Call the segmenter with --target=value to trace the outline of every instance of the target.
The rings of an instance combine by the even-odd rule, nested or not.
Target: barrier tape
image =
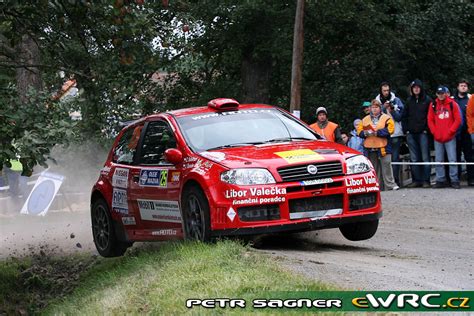
[[[474,162],[391,162],[392,165],[474,165]]]

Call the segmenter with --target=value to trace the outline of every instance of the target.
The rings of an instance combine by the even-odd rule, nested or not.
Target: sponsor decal
[[[258,204],[273,203],[281,203],[286,201],[286,188],[270,187],[266,188],[251,188],[247,190],[239,190],[229,189],[224,192],[225,198],[229,199],[233,199],[232,204],[235,205]]]
[[[333,182],[335,181],[331,178],[325,178],[323,179],[310,180],[302,181],[299,183],[303,186],[315,185],[322,184],[334,183]]]
[[[323,156],[309,149],[300,149],[296,150],[279,152],[274,153],[278,156],[282,158],[287,162],[291,164],[294,163],[305,162],[319,160],[324,160]]]
[[[232,223],[234,219],[236,215],[236,214],[235,210],[231,207],[230,207],[227,213],[227,217],[231,220]]]
[[[197,157],[185,157],[183,160],[183,167],[184,169],[188,169],[193,168],[198,159]]]
[[[174,236],[178,234],[178,233],[177,229],[162,229],[160,230],[152,231],[152,235],[155,236]]]
[[[171,182],[174,183],[179,183],[180,179],[181,172],[178,172],[175,171],[171,172]]]
[[[312,220],[316,220],[326,218],[327,216],[334,215],[338,215],[342,214],[342,209],[338,208],[336,209],[332,209],[317,211],[310,211],[304,212],[290,213],[290,219],[298,219],[309,218]]]
[[[113,190],[112,205],[112,209],[116,212],[123,214],[128,214],[128,202],[127,191],[125,190],[114,188]]]
[[[194,120],[198,120],[211,118],[215,117],[232,115],[241,114],[247,114],[266,113],[272,113],[272,110],[262,109],[260,110],[247,110],[231,111],[216,113],[207,114],[203,115],[198,115],[191,118]]]
[[[145,200],[139,199],[137,200],[140,213],[141,219],[145,220],[166,222],[181,223],[181,214],[178,201],[156,200]]]
[[[112,180],[112,185],[115,187],[124,188],[124,189],[128,188],[128,182],[129,170],[125,168],[116,168],[113,175]]]
[[[122,221],[123,225],[136,225],[136,222],[135,217],[131,216],[129,217],[122,217]]]
[[[350,178],[346,178],[345,181],[345,185],[349,187],[367,185],[377,185],[377,179],[375,176],[371,175],[369,176],[365,176],[362,178],[356,179]]]
[[[280,195],[285,195],[286,193],[286,188],[272,187],[268,187],[270,188],[251,188],[247,190],[236,190],[232,189],[228,190],[225,191],[225,197],[229,199],[230,198],[242,198],[251,196],[252,197],[266,196],[271,195],[271,196]]]
[[[166,188],[167,187],[168,175],[168,170],[146,169],[142,169],[140,173],[140,180],[139,182],[140,186],[151,186],[155,187]]]
[[[371,187],[363,187],[351,188],[347,188],[347,194],[362,193],[366,193],[370,192],[379,191],[379,187],[377,186],[373,186]]]
[[[109,166],[107,166],[103,167],[100,171],[100,174],[106,176],[108,175],[111,169]]]
[[[240,200],[233,200],[232,203],[234,205],[238,205],[257,204],[276,203],[281,203],[286,201],[286,197],[277,196],[275,197],[267,197],[255,198],[251,198]]]
[[[198,173],[203,175],[209,172],[210,169],[213,165],[213,163],[206,160],[200,159],[196,162],[196,163],[194,167],[194,171]]]
[[[221,152],[209,152],[205,151],[200,153],[200,155],[204,157],[214,161],[216,162],[220,162],[224,160],[225,160],[225,153]]]

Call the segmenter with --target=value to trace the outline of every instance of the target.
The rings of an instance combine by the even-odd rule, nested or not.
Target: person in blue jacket
[[[347,144],[347,146],[358,151],[362,153],[364,152],[363,142],[364,140],[358,135],[357,130],[358,125],[360,124],[362,120],[360,119],[355,119],[353,123],[354,128],[350,133],[351,136]]]

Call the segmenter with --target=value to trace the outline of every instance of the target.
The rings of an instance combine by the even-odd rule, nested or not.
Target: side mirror
[[[183,160],[183,156],[180,150],[179,150],[175,148],[169,148],[171,149],[167,149],[164,154],[166,160],[174,165],[176,165],[182,162]]]

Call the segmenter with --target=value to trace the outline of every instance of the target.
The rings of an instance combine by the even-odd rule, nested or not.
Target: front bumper
[[[215,186],[210,199],[211,231],[217,235],[233,235],[258,234],[282,231],[300,231],[336,227],[351,222],[364,221],[381,217],[381,202],[379,189],[375,174],[373,170],[364,174],[339,176],[324,180],[331,180],[327,183],[317,184],[293,182],[280,183],[252,188],[233,186]],[[369,204],[363,201],[370,196],[373,203]]]
[[[223,236],[237,236],[250,235],[269,234],[285,232],[301,232],[321,229],[336,228],[345,224],[377,220],[382,216],[382,212],[377,213],[355,216],[332,218],[325,218],[304,222],[291,223],[279,225],[273,225],[254,227],[215,230],[211,231],[212,236],[216,237]]]

